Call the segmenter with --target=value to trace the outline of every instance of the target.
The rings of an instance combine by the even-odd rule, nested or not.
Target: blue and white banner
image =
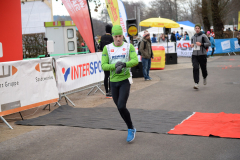
[[[232,38],[231,41],[231,47],[233,48],[233,52],[240,52],[240,45],[238,43],[238,39],[236,38]]]
[[[240,47],[238,43],[238,39],[236,38],[232,38],[230,39],[215,39],[215,49],[214,54],[230,53],[231,52],[240,52]],[[211,55],[212,51],[212,48],[210,47],[209,46],[208,55]]]
[[[122,0],[118,0],[119,13],[120,19],[120,24],[123,30],[123,34],[127,42],[130,43],[130,38],[128,36],[126,23],[127,19],[127,16],[125,8],[123,3]]]
[[[102,53],[98,52],[100,53],[93,53],[78,55],[62,57],[58,59],[57,58],[56,65],[57,70],[56,73],[57,81],[57,85],[59,93],[63,93],[66,92],[86,86],[91,84],[103,81],[104,77],[104,72],[101,67],[101,63]]]

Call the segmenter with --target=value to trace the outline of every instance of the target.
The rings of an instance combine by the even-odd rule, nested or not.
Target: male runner
[[[206,35],[201,32],[201,26],[200,24],[196,24],[195,27],[196,34],[191,38],[191,46],[193,49],[194,47],[192,56],[193,74],[195,84],[193,88],[196,89],[200,88],[199,87],[198,85],[199,81],[199,65],[200,65],[202,72],[203,80],[203,84],[206,85],[207,83],[207,79],[206,79],[208,75],[207,68],[207,51],[206,51],[209,46],[211,46],[211,44],[209,40]]]
[[[134,140],[136,131],[132,123],[130,114],[127,108],[126,109],[126,104],[129,96],[130,88],[132,81],[131,73],[130,72],[130,68],[136,66],[138,63],[138,58],[133,45],[123,42],[123,34],[122,27],[119,25],[115,25],[112,29],[112,34],[114,42],[104,47],[102,55],[102,69],[105,71],[110,71],[110,81],[112,96],[113,100],[116,105],[121,116],[125,122],[128,128],[128,131],[127,142],[130,142]]]

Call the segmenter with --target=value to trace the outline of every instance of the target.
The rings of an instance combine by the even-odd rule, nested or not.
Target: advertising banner
[[[177,47],[176,45],[177,55],[179,57],[190,57],[192,56],[193,48],[191,48],[191,41],[189,40],[187,41],[177,41]]]
[[[64,57],[57,59],[56,63],[57,73],[57,80],[58,84],[57,84],[59,92],[60,93],[62,93],[66,92],[86,86],[91,84],[103,81],[104,77],[104,72],[101,67],[101,61],[102,53],[93,53],[89,54],[85,54],[72,56]]]
[[[114,25],[120,25],[120,18],[119,13],[118,0],[105,0],[107,9],[111,20],[114,27]]]
[[[18,112],[32,108],[51,103],[57,102],[59,97],[57,88],[55,78],[53,74],[52,62],[52,58],[41,58],[43,59],[29,60],[25,60],[8,62],[4,62],[0,63],[0,116],[2,116]]]
[[[216,45],[215,49],[214,54],[218,54],[227,53],[234,52],[234,48],[232,43],[233,43],[232,39],[215,39],[215,47]],[[213,48],[209,47],[208,54],[209,55],[211,55],[212,49]]]
[[[239,10],[238,19],[238,30],[240,30],[240,12]]]
[[[123,30],[123,34],[127,42],[130,43],[130,38],[128,36],[127,29],[126,25],[127,17],[126,11],[123,3],[122,0],[118,0],[119,11],[120,19],[120,24]]]
[[[176,53],[175,46],[175,42],[168,42],[168,44],[166,43],[152,43],[152,46],[163,46],[165,49],[165,53]],[[168,52],[167,50],[168,47]]]
[[[240,52],[240,45],[238,43],[238,39],[237,38],[233,38],[229,40],[231,41],[231,47],[234,53],[235,52]]]
[[[93,36],[91,20],[89,13],[89,9],[88,7],[87,0],[62,0],[63,3],[70,15],[72,19],[76,25],[79,31],[87,45],[92,54],[93,53],[95,52],[95,48]]]
[[[0,62],[14,61],[21,60],[23,59],[22,38],[22,32],[21,11],[21,1],[17,0],[10,0],[12,1],[6,0],[0,0],[0,13],[1,17],[0,34]]]

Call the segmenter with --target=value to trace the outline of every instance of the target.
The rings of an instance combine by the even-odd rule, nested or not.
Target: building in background
[[[45,33],[45,31],[44,22],[48,22],[53,21],[53,15],[52,4],[52,0],[47,0],[41,1],[43,0],[36,1],[38,0],[20,0],[24,3],[21,3],[21,8],[22,26],[22,34],[28,34],[41,33]]]

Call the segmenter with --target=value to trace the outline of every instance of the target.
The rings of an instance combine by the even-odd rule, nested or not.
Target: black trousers
[[[130,114],[126,106],[130,91],[130,86],[131,86],[128,79],[118,82],[110,82],[111,85],[112,97],[116,105],[121,116],[125,122],[128,128],[129,129],[133,129],[133,125],[132,123]]]
[[[104,71],[105,76],[104,79],[104,85],[106,93],[110,93],[108,92],[111,91],[110,82],[110,71]]]
[[[203,78],[206,78],[208,76],[207,67],[207,57],[206,55],[202,55],[198,56],[192,55],[192,59],[193,71],[193,75],[194,81],[195,83],[199,83],[199,65],[200,65],[202,73]]]
[[[211,56],[213,56],[215,49],[216,48],[212,48],[212,51]]]

